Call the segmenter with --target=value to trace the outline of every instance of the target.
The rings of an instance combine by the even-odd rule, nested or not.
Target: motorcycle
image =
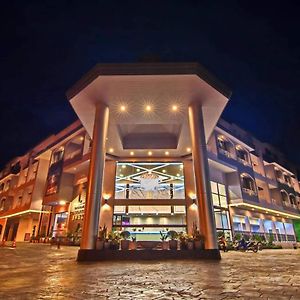
[[[233,245],[234,250],[238,251],[240,250],[245,252],[248,251],[252,251],[255,253],[262,250],[261,244],[262,243],[251,240],[246,242],[245,240],[240,240],[242,241],[235,241]]]

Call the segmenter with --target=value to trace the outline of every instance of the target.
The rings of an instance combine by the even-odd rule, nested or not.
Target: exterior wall
[[[2,199],[7,199],[4,207],[0,209],[0,223],[3,227],[0,239],[3,238],[7,221],[5,217],[15,213],[19,213],[29,209],[47,211],[52,213],[43,214],[41,219],[40,234],[50,233],[57,213],[68,212],[67,226],[68,232],[73,232],[82,227],[82,214],[85,198],[79,204],[78,199],[82,185],[87,181],[89,162],[90,139],[78,122],[58,134],[43,142],[21,158],[17,158],[4,169],[0,178],[0,186],[3,182],[3,189],[0,188],[0,206]],[[283,219],[275,214],[263,213],[263,210],[272,208],[280,213],[290,213],[300,217],[300,194],[299,182],[293,173],[275,161],[266,161],[266,145],[256,140],[237,127],[222,121],[211,136],[207,145],[210,162],[210,180],[226,186],[232,232],[234,233],[233,220],[235,216],[245,216],[245,232],[251,233],[251,218],[260,220],[260,234],[268,234],[263,226],[263,220],[272,221],[272,234],[277,234],[274,222],[292,223],[291,219]],[[105,225],[111,230],[113,215],[113,206],[118,204],[114,198],[116,162],[108,159],[105,165],[105,177],[103,189],[103,195],[107,195],[107,203],[101,198],[100,223],[101,228]],[[199,224],[199,214],[197,206],[193,202],[195,191],[193,164],[191,159],[184,158],[185,193],[186,203],[187,232],[191,234],[194,223]],[[49,197],[45,196],[46,181],[52,152],[59,147],[68,147],[67,154],[62,164],[59,192]],[[38,233],[39,216],[37,212],[34,217],[26,215],[20,217],[17,235],[17,240],[24,240],[25,233],[31,233],[35,225]],[[242,186],[242,174],[248,174],[254,181],[254,189],[253,194],[249,194]],[[283,203],[280,190],[284,190],[289,194],[294,194],[298,202],[294,205]],[[218,138],[220,134],[230,141],[229,153],[224,152],[218,145]],[[249,157],[247,163],[237,157],[237,146],[241,146],[246,150]],[[253,211],[248,207],[238,208],[233,206],[236,202],[256,205],[262,209]],[[276,176],[276,169],[280,169],[283,174],[288,174],[291,180],[289,184]],[[74,209],[73,205],[77,207],[76,214],[81,215],[79,219],[73,218]],[[289,226],[289,236],[294,235],[294,228]],[[69,143],[76,138],[78,142],[77,146]],[[65,201],[66,205],[59,204],[60,201]],[[16,167],[20,160],[20,168]]]

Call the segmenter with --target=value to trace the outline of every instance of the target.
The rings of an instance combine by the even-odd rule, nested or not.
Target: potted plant
[[[183,250],[187,250],[187,238],[188,238],[186,233],[182,232],[180,232],[178,236],[179,236],[180,245],[180,249]]]
[[[167,235],[170,240],[169,241],[169,246],[170,250],[177,250],[178,243],[177,239],[178,237],[178,233],[176,232],[177,231],[172,230],[168,231]]]
[[[98,236],[96,242],[96,249],[99,250],[103,250],[104,246],[104,243],[106,238],[107,232],[107,228],[105,224],[102,229],[100,226],[98,233]]]
[[[200,232],[197,227],[195,223],[193,225],[193,233],[194,245],[195,249],[204,249],[204,237]]]
[[[118,232],[110,232],[109,237],[109,243],[110,241],[109,245],[111,250],[119,250],[120,242],[120,236]]]
[[[162,249],[164,250],[168,250],[169,248],[169,244],[167,240],[168,236],[168,234],[169,233],[165,232],[160,231],[160,238],[162,242]]]
[[[123,231],[120,233],[121,241],[121,250],[129,250],[129,246],[130,242],[129,237],[130,239],[130,232],[128,231]]]
[[[130,248],[132,250],[136,250],[137,249],[136,236],[135,235],[131,235]]]
[[[188,235],[187,238],[187,249],[189,250],[193,250],[194,248],[194,240],[192,235]]]

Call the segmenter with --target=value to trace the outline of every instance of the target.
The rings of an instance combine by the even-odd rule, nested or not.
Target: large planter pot
[[[187,250],[187,242],[180,242],[180,249],[183,250]]]
[[[110,249],[110,241],[105,241],[104,244],[104,249]]]
[[[187,244],[187,249],[189,250],[193,250],[194,248],[194,242],[193,241],[189,241]]]
[[[136,250],[137,249],[137,245],[136,241],[130,241],[129,249],[132,250]]]
[[[194,243],[195,249],[199,250],[203,250],[204,249],[204,245],[203,241],[199,240],[195,240]]]
[[[111,241],[110,244],[110,249],[113,250],[119,250],[120,245],[119,242],[113,241]]]
[[[162,244],[162,249],[165,250],[169,250],[169,243],[167,241],[163,241]]]
[[[169,242],[169,246],[170,250],[177,250],[178,241],[176,240],[170,240]]]
[[[98,240],[97,238],[96,243],[96,249],[99,250],[103,250],[104,248],[104,241],[102,240]]]
[[[130,241],[128,240],[121,240],[121,250],[129,250]]]

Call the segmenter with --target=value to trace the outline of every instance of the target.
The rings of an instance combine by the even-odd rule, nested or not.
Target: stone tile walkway
[[[223,254],[221,262],[213,261],[179,261],[157,262],[120,262],[76,263],[77,247],[63,247],[59,250],[46,245],[18,244],[16,249],[0,248],[0,299],[140,299],[155,299],[159,300],[188,299],[259,299],[282,300],[287,299],[300,300],[300,250],[264,250],[258,254],[250,253],[231,252]]]

